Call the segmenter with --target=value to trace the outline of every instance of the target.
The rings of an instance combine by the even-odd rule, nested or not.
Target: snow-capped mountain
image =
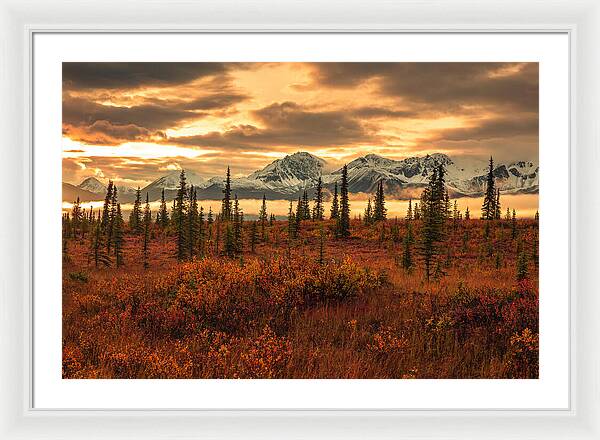
[[[100,195],[101,195],[103,199],[106,194],[107,189],[107,185],[105,184],[95,177],[88,177],[81,182],[77,187],[85,191]],[[120,200],[126,202],[132,200],[135,196],[136,190],[132,188],[122,185],[117,185],[118,195]]]
[[[308,183],[313,183],[317,181],[318,177],[322,175],[322,170],[326,163],[324,160],[317,157],[306,152],[298,152],[276,160],[262,169],[251,174],[248,179],[261,181],[271,187],[276,187],[284,190],[295,187],[304,185]]]
[[[441,164],[446,168],[446,182],[452,196],[480,196],[484,190],[489,164],[487,160],[464,156],[453,158],[441,153],[395,160],[371,154],[356,159],[348,163],[349,193],[372,193],[381,180],[384,184],[389,198],[403,198],[416,197],[427,183],[433,171]],[[326,191],[332,192],[335,184],[341,182],[341,168],[327,174],[327,161],[305,152],[298,152],[277,160],[245,177],[231,177],[232,192],[240,198],[251,198],[288,199],[297,198],[305,189],[312,195],[316,182],[321,176]],[[503,193],[537,193],[539,186],[539,166],[533,162],[518,161],[511,163],[495,165],[494,170],[497,185]],[[222,199],[225,181],[224,176],[206,178],[193,171],[185,170],[187,184],[195,186],[198,199]],[[151,201],[160,199],[163,188],[166,200],[171,200],[176,196],[181,170],[175,170],[156,180],[141,190],[143,198],[147,193]],[[96,178],[91,177],[84,180],[77,188],[88,192],[104,196],[107,187]],[[135,189],[119,187],[119,198],[123,201],[133,200]]]
[[[348,171],[349,191],[370,193],[374,191],[379,182],[383,180],[387,192],[399,198],[414,196],[414,189],[422,188],[428,181],[432,173],[439,165],[443,165],[446,171],[446,181],[450,191],[454,196],[469,195],[478,195],[484,192],[489,163],[484,160],[466,157],[461,157],[455,160],[444,154],[437,153],[420,157],[412,157],[398,161],[385,158],[372,154],[356,159],[348,164]],[[494,167],[494,173],[498,187],[504,192],[537,192],[539,183],[539,167],[532,162],[521,162],[507,164],[499,164]],[[333,179],[326,179],[329,183],[341,181],[341,169],[332,173]]]

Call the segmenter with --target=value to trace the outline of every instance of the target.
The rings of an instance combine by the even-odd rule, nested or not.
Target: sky
[[[538,63],[63,63],[63,180],[76,185],[89,175],[133,187],[144,186],[171,171],[184,168],[208,177],[223,175],[229,165],[233,176],[245,176],[277,159],[298,151],[306,151],[326,160],[330,168],[337,168],[359,156],[374,153],[394,160],[436,152],[457,156],[493,157],[500,162],[538,159]]]

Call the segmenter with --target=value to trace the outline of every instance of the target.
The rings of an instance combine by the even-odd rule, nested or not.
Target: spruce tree
[[[387,210],[385,206],[385,198],[383,181],[379,181],[376,192],[374,201],[373,214],[372,216],[374,221],[385,221],[387,214]]]
[[[275,214],[271,213],[269,220],[269,225],[272,226],[273,226],[273,225],[276,220]]]
[[[325,242],[324,229],[322,224],[320,225],[319,234],[319,251],[318,264],[323,266],[324,262],[324,250]]]
[[[511,236],[513,240],[515,240],[517,235],[516,215],[516,211],[513,209],[512,213],[511,226]]]
[[[419,204],[420,203],[415,203],[413,213],[413,219],[416,220],[420,220],[421,218],[421,210]]]
[[[113,183],[111,179],[109,181],[103,207],[101,221],[101,226],[102,232],[106,234],[110,218],[110,213],[113,196]]]
[[[409,199],[409,202],[406,216],[406,220],[411,221],[413,218],[413,212],[412,203],[412,199]]]
[[[232,221],[232,211],[231,190],[231,186],[230,169],[228,165],[226,175],[225,186],[223,190],[224,198],[223,196],[222,203],[221,216],[224,221]]]
[[[253,221],[251,225],[250,238],[250,244],[251,252],[255,254],[255,250],[258,238],[258,233],[257,222]]]
[[[322,179],[319,175],[315,192],[313,212],[312,215],[313,220],[321,221],[324,217],[323,197],[322,188]]]
[[[440,245],[444,238],[444,227],[446,214],[444,170],[442,166],[432,172],[428,186],[424,189],[421,197],[420,210],[422,221],[421,235],[419,245],[419,251],[425,267],[425,274],[428,281],[430,278],[439,249]],[[438,266],[437,272],[439,268],[439,261]]]
[[[368,226],[372,224],[373,220],[373,211],[371,202],[371,198],[368,198],[368,202],[364,212],[363,219],[364,224]]]
[[[224,240],[224,255],[230,258],[234,258],[236,253],[236,248],[234,234],[231,224],[227,221]]]
[[[119,267],[123,265],[123,238],[124,222],[123,217],[121,212],[121,208],[118,202],[116,206],[116,211],[113,223],[112,233],[112,237],[113,249],[115,257],[116,262],[116,266]]]
[[[111,200],[110,204],[108,222],[107,227],[105,233],[106,239],[107,253],[110,255],[113,242],[113,232],[116,215],[117,211],[118,199],[118,191],[116,186],[113,186]]]
[[[288,236],[289,240],[295,239],[297,231],[296,230],[296,217],[293,210],[293,204],[290,200],[290,204],[288,214]]]
[[[163,187],[161,194],[161,202],[157,216],[157,224],[160,228],[164,229],[168,226],[169,222],[169,216],[166,204],[165,197],[165,191]]]
[[[258,217],[261,225],[261,233],[263,241],[267,240],[266,239],[266,230],[265,230],[268,219],[266,200],[266,196],[263,194],[262,204],[259,213]]]
[[[334,194],[331,207],[330,216],[331,219],[336,219],[336,221],[339,217],[339,211],[338,190],[338,186],[336,181],[334,189]]]
[[[465,212],[465,216],[464,219],[466,220],[470,220],[470,213],[468,205]]]
[[[152,214],[151,213],[148,196],[148,192],[146,195],[146,203],[144,208],[143,221],[143,266],[146,270],[149,266],[149,248],[150,230]]]
[[[342,174],[340,190],[340,209],[338,223],[337,234],[339,238],[346,238],[350,236],[350,209],[348,193],[347,165],[343,165]]]
[[[235,252],[242,252],[242,230],[243,214],[240,210],[237,195],[234,196],[233,211],[233,230],[234,248]]]
[[[202,259],[205,255],[206,230],[205,224],[203,207],[201,205],[200,208],[198,218],[197,243],[198,241],[198,256]]]
[[[105,235],[102,230],[100,225],[97,225],[94,232],[91,236],[90,247],[90,252],[95,264],[95,267],[97,267],[101,264],[107,267],[111,266],[111,261],[109,256],[106,252]]]
[[[189,191],[189,206],[187,216],[187,253],[189,258],[192,259],[196,255],[198,240],[198,208],[196,191],[193,185],[191,185]]]
[[[311,220],[311,215],[309,202],[308,195],[306,189],[303,192],[301,203],[302,213],[302,220]]]
[[[493,163],[493,159],[494,158],[490,157],[488,174],[486,181],[486,189],[483,203],[482,207],[482,211],[481,218],[487,220],[492,220],[495,218],[496,210],[495,205],[496,199],[495,180],[493,172],[494,167]]]
[[[185,174],[183,169],[180,174],[180,179],[177,194],[174,202],[174,206],[172,214],[172,219],[176,235],[177,256],[178,260],[184,260],[188,254],[187,239],[187,233],[186,222],[188,203],[188,192]]]
[[[73,204],[71,215],[71,224],[74,236],[77,237],[79,230],[81,226],[82,216],[82,212],[80,203],[80,199],[78,196],[76,200]]]
[[[495,212],[494,213],[494,217],[497,221],[501,219],[501,213],[500,194],[500,190],[498,187],[496,191],[496,196],[494,208]]]
[[[129,226],[132,231],[136,233],[141,233],[143,229],[142,213],[141,202],[141,191],[139,186],[136,191],[136,196],[131,213],[129,219]]]
[[[536,222],[539,221],[539,212],[537,209],[536,212],[534,216],[534,219]]]
[[[207,218],[207,222],[209,226],[213,224],[214,220],[213,215],[212,208],[213,207],[209,206],[209,210]]]

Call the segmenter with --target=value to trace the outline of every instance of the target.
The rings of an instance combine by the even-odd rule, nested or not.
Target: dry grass
[[[483,221],[473,220],[448,225],[448,236],[440,255],[440,266],[445,274],[426,282],[414,247],[415,268],[409,273],[399,266],[402,245],[393,241],[392,226],[397,225],[400,238],[406,234],[406,222],[387,220],[382,242],[381,224],[367,227],[354,220],[350,240],[335,240],[331,233],[334,224],[326,222],[325,263],[318,264],[320,224],[305,221],[298,240],[288,250],[285,221],[268,228],[268,242],[258,244],[255,254],[245,251],[242,262],[215,255],[185,264],[176,262],[173,238],[155,231],[151,246],[150,269],[143,270],[140,237],[126,234],[125,268],[95,268],[87,262],[87,239],[69,239],[69,262],[63,266],[63,377],[68,378],[533,378],[538,376],[538,303],[537,270],[532,257],[528,263],[528,280],[516,283],[516,258],[519,245],[530,254],[537,236],[537,223],[532,220],[518,220],[518,238],[512,241],[509,223],[494,222],[486,239]]]

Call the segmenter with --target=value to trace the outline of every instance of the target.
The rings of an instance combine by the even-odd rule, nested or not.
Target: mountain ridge
[[[417,197],[416,192],[425,186],[434,169],[443,163],[447,172],[446,180],[450,195],[456,197],[481,195],[485,187],[488,164],[487,160],[464,157],[452,158],[442,152],[396,160],[371,153],[354,159],[347,164],[349,193],[372,193],[382,180],[389,198],[404,199]],[[295,199],[306,189],[311,195],[319,176],[323,181],[325,192],[332,192],[335,185],[341,182],[341,168],[326,173],[328,162],[307,152],[300,151],[276,160],[245,177],[231,178],[232,191],[240,198],[262,198],[264,194],[269,199]],[[499,163],[493,168],[497,185],[503,193],[537,193],[539,189],[539,166],[532,161],[516,161],[508,163]],[[196,187],[199,199],[221,200],[224,186],[224,178],[218,177],[206,178],[193,171],[186,170],[186,181]],[[176,194],[180,170],[174,170],[141,189],[143,196],[147,193],[151,202],[160,199],[163,188],[167,200],[172,200]],[[101,188],[107,188],[98,179],[88,177],[77,188],[100,195]],[[128,201],[136,190],[119,186],[120,200]]]

